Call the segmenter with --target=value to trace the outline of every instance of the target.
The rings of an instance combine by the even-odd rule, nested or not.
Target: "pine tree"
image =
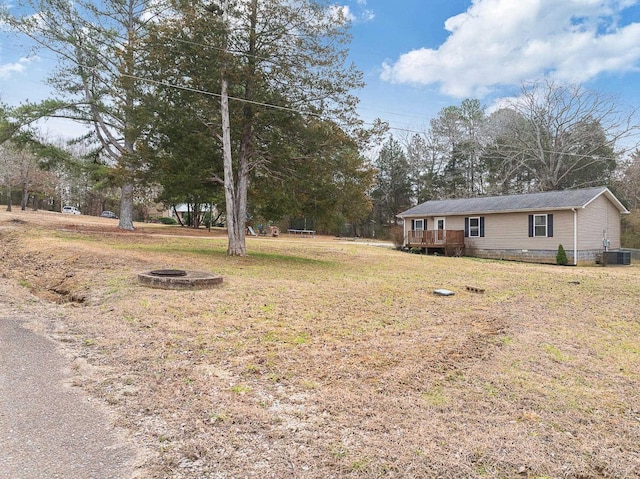
[[[559,265],[567,265],[568,263],[568,259],[565,251],[561,243],[558,248],[557,254],[556,257],[556,263]]]

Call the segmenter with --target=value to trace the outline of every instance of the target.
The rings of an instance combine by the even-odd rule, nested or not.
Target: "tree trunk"
[[[23,182],[22,189],[21,206],[21,210],[25,212],[27,204],[28,198],[28,192],[27,185]]]
[[[244,225],[246,218],[246,200],[243,206],[236,196],[237,192],[235,186],[231,146],[230,129],[229,110],[227,84],[226,78],[222,78],[221,98],[222,133],[223,145],[224,175],[224,182],[226,209],[227,210],[226,219],[228,235],[228,247],[227,254],[231,256],[246,256],[246,246]]]
[[[184,227],[185,225],[183,222],[183,220],[179,213],[177,211],[175,203],[174,205],[172,205],[173,210],[178,222],[181,227]]]
[[[120,211],[119,228],[122,229],[132,231],[134,230],[133,221],[133,197],[134,187],[132,183],[127,183],[121,187]]]
[[[12,203],[11,192],[11,188],[8,184],[6,193],[7,197],[7,207],[6,211],[9,212],[13,211],[12,210]]]
[[[246,218],[246,178],[242,180],[243,172],[239,167],[239,175],[238,188],[236,189],[233,167],[229,110],[228,85],[224,61],[221,70],[221,113],[224,171],[224,182],[226,209],[226,219],[228,235],[228,247],[227,254],[231,256],[246,256],[245,226]],[[224,25],[227,26],[229,9],[228,0],[224,0],[223,5],[223,15]],[[224,52],[227,48],[225,36]]]

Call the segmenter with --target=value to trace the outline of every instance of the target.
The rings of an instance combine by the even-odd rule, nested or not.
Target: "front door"
[[[435,239],[437,243],[444,243],[446,239],[445,218],[436,218],[435,221],[435,228],[436,232],[435,235]]]

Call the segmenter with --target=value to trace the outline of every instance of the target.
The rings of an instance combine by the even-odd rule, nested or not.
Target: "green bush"
[[[175,219],[168,217],[159,217],[158,220],[161,223],[168,225],[173,225],[177,224],[177,221]]]
[[[556,263],[559,265],[567,265],[568,263],[568,259],[565,251],[561,243],[558,248],[557,254],[556,257]]]

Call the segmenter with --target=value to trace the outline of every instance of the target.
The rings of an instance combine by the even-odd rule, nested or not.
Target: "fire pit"
[[[148,287],[164,289],[191,290],[214,288],[222,284],[223,280],[222,276],[212,274],[207,272],[189,271],[174,269],[160,269],[138,274],[138,282],[143,285]]]
[[[169,277],[177,277],[186,276],[187,272],[183,270],[173,269],[164,269],[160,270],[154,270],[149,273],[154,276]]]

